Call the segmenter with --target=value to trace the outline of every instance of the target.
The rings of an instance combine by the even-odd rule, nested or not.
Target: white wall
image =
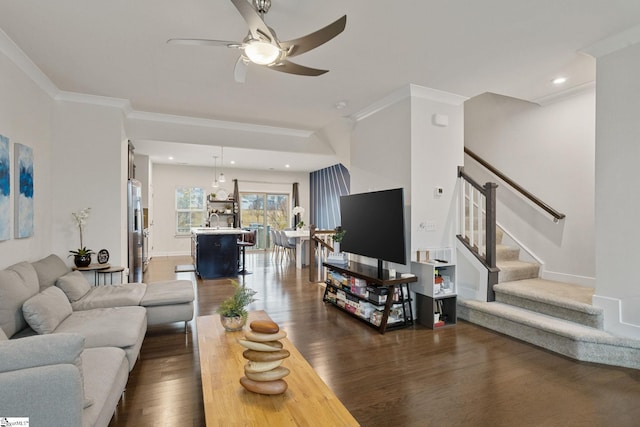
[[[454,248],[454,241],[457,228],[457,202],[458,198],[457,179],[457,169],[463,161],[464,122],[463,97],[422,88],[419,96],[413,96],[411,106],[411,127],[412,131],[411,158],[412,205],[411,228],[411,247],[410,260],[417,261],[416,251],[420,249],[435,248]],[[439,196],[435,195],[435,187],[443,188],[443,194]],[[444,121],[437,125],[436,120]]]
[[[58,102],[56,106],[52,129],[53,149],[51,155],[52,166],[49,178],[54,184],[52,188],[53,206],[48,213],[54,220],[52,252],[65,257],[69,250],[79,247],[79,233],[71,213],[90,206],[91,213],[84,230],[84,245],[94,250],[107,249],[110,254],[110,264],[127,266],[126,235],[127,226],[126,211],[126,143],[122,136],[122,112],[116,108],[72,102]]]
[[[407,266],[389,265],[399,271],[409,271],[410,260],[416,260],[415,251],[417,247],[431,247],[452,246],[455,228],[450,218],[455,218],[456,182],[457,167],[462,161],[463,137],[463,97],[412,85],[390,96],[388,105],[357,121],[352,137],[351,160],[351,193],[404,187],[407,249]],[[448,126],[435,126],[432,120],[434,114],[447,115],[449,122]],[[437,228],[432,232],[417,231],[422,221],[433,221]],[[442,186],[446,193],[437,200],[432,199],[434,186]],[[374,265],[376,261],[358,257],[353,258]]]
[[[635,223],[640,211],[640,181],[637,167],[640,156],[640,122],[638,115],[640,108],[640,43],[597,57],[598,82],[597,86],[596,157],[596,272],[597,282],[594,303],[605,308],[605,326],[608,330],[640,339],[640,276],[636,267],[639,253],[640,229]]]
[[[213,167],[178,166],[162,164],[152,164],[153,191],[150,209],[153,213],[152,246],[149,251],[150,256],[191,255],[190,238],[182,236],[175,236],[175,188],[182,186],[202,187],[210,191],[215,191],[211,186],[214,174]],[[309,206],[309,173],[268,172],[228,168],[224,170],[227,181],[218,188],[224,188],[230,195],[233,191],[233,179],[238,179],[239,191],[244,192],[274,192],[291,194],[293,182],[298,182],[301,205],[306,209],[303,219],[308,224]]]
[[[0,134],[9,138],[11,159],[11,239],[0,243],[0,269],[24,260],[34,261],[51,253],[52,247],[52,190],[54,183],[50,178],[52,165],[51,156],[52,152],[51,131],[52,115],[54,104],[49,95],[44,91],[20,70],[0,50]],[[34,157],[34,237],[19,239],[14,239],[13,224],[14,226],[13,203],[15,195],[15,184],[17,177],[13,152],[13,143],[19,143],[32,148]]]
[[[516,99],[488,93],[473,98],[465,103],[465,145],[523,187],[566,216],[564,220],[554,224],[550,215],[525,200],[509,186],[488,173],[470,158],[465,157],[465,170],[479,182],[497,182],[497,215],[499,223],[544,262],[543,277],[563,281],[593,286],[595,274],[594,204],[595,108],[595,91],[592,89],[555,103],[543,106]]]

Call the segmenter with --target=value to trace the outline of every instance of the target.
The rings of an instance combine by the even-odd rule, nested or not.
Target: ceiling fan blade
[[[235,65],[234,70],[234,78],[237,83],[245,83],[246,79],[246,76],[248,68],[248,61],[241,55],[238,59]]]
[[[317,47],[327,42],[339,34],[345,29],[347,17],[345,15],[323,28],[305,36],[292,40],[280,42],[281,49],[288,50],[287,57],[292,57],[304,53]]]
[[[268,66],[270,69],[291,74],[294,74],[308,76],[318,76],[326,73],[328,70],[317,69],[304,66],[286,60],[274,65]]]
[[[238,42],[221,40],[199,39],[190,39],[175,38],[167,40],[167,44],[195,45],[216,46],[225,46],[231,48],[239,48],[243,46],[243,44]]]
[[[248,25],[252,37],[257,40],[266,40],[278,46],[278,42],[275,36],[252,5],[246,0],[230,0],[234,5]]]

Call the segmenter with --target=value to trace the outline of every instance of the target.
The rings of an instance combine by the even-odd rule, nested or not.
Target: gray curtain
[[[241,223],[241,212],[239,208],[239,202],[240,204],[239,196],[238,181],[237,179],[233,179],[234,183],[233,195],[234,203],[234,211],[236,214],[234,217],[234,228],[239,228]]]
[[[299,206],[299,185],[296,181],[296,183],[293,183],[292,196],[292,201],[293,207]],[[292,228],[296,229],[296,225],[300,222],[301,218],[299,214],[297,214],[293,216],[292,221]]]

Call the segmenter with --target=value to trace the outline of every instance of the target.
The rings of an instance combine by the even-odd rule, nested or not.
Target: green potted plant
[[[83,245],[83,229],[89,216],[91,208],[88,207],[77,212],[73,212],[72,215],[79,229],[80,243],[80,248],[76,250],[71,250],[69,257],[73,256],[76,267],[88,267],[91,263],[91,256],[95,252]]]
[[[237,331],[241,330],[246,322],[248,315],[246,308],[248,305],[255,301],[254,296],[257,292],[252,289],[240,284],[235,280],[233,280],[232,284],[234,288],[234,294],[223,301],[216,311],[220,315],[220,319],[223,326],[227,331]]]
[[[341,226],[337,226],[339,227],[336,227],[335,232],[331,237],[334,243],[333,248],[333,252],[336,253],[340,253],[340,244],[342,241],[346,232]]]

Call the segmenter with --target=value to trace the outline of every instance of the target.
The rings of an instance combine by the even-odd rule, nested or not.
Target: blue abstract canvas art
[[[31,147],[16,143],[14,146],[17,177],[16,183],[17,187],[16,195],[15,208],[16,227],[15,238],[24,238],[33,236],[34,222],[34,184],[33,177],[34,171],[33,152]]]
[[[0,136],[0,241],[11,239],[10,238],[11,219],[10,212],[10,166],[9,139],[1,135]]]

